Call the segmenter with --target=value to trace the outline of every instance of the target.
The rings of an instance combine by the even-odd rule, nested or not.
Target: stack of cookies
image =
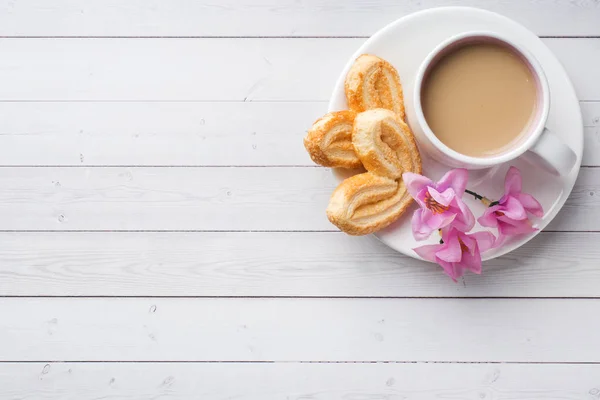
[[[402,180],[402,173],[407,172],[421,173],[421,158],[412,132],[406,123],[402,88],[398,74],[394,67],[386,61],[373,55],[365,54],[357,58],[346,77],[345,92],[350,109],[328,113],[314,123],[304,140],[304,145],[315,163],[328,167],[354,169],[363,167],[368,171],[345,179],[333,192],[327,210],[328,219],[343,231],[352,235],[363,235],[375,232],[391,224],[407,210],[412,200]]]

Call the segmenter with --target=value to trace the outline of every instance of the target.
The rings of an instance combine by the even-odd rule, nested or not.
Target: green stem
[[[478,200],[482,200],[483,198],[484,197],[480,195],[475,192],[471,191],[472,190],[465,189],[465,192],[471,195],[476,199]]]
[[[495,206],[496,205],[500,203],[497,201],[492,201],[483,196],[482,196],[475,192],[467,189],[465,189],[465,192],[470,195],[472,195],[475,199],[479,200],[485,205],[489,207]]]

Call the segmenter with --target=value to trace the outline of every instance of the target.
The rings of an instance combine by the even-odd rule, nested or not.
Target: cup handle
[[[570,173],[577,160],[576,154],[556,135],[545,128],[535,144],[530,148],[528,154],[530,159],[533,158],[533,162],[552,174],[564,176]]]

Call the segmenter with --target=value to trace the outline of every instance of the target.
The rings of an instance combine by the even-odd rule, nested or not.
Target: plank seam
[[[23,99],[0,99],[0,103],[206,103],[210,104],[217,103],[270,103],[276,104],[281,103],[328,103],[329,100],[321,100],[317,99],[309,100],[302,99],[294,100],[285,100],[255,99],[244,101],[243,99],[223,100],[172,100],[150,99],[139,100],[135,99],[117,99],[113,100],[101,99],[48,99],[41,100]],[[578,100],[581,102],[600,102],[600,100]]]
[[[328,103],[329,99],[291,99],[287,100],[273,99],[252,99],[246,100],[240,97],[239,99],[223,100],[184,99],[180,100],[174,99],[170,100],[160,99],[0,99],[0,103]],[[580,98],[578,103],[595,103],[600,102],[600,99],[592,98]]]
[[[104,363],[127,364],[131,363],[142,364],[151,364],[149,363],[164,364],[170,363],[177,364],[505,364],[528,365],[600,365],[600,361],[441,361],[419,360],[402,360],[344,361],[326,360],[322,361],[292,360],[257,360],[253,361],[249,360],[205,360],[201,361],[195,360],[6,360],[0,362],[0,364],[15,364],[19,363],[26,364],[41,363],[52,364],[75,363],[79,364],[92,363]]]
[[[0,229],[0,233],[337,233],[341,234],[341,231],[332,229],[330,230],[166,230],[108,230],[104,229],[92,230],[25,230],[4,230]],[[571,234],[588,233],[600,233],[600,230],[580,230],[576,231],[572,230],[544,230],[538,234],[551,233]]]
[[[560,300],[573,300],[588,301],[593,300],[600,301],[600,297],[583,296],[581,297],[552,296],[548,297],[536,296],[532,297],[516,296],[505,297],[499,296],[479,296],[475,297],[463,296],[324,296],[312,295],[296,296],[284,295],[280,296],[272,295],[262,296],[258,295],[250,296],[222,295],[224,296],[208,295],[201,295],[197,296],[187,295],[133,295],[129,296],[125,295],[0,295],[0,299],[109,299],[194,299],[203,300],[236,299],[259,300],[267,299],[276,300],[296,300],[300,299],[315,300],[328,300],[345,299],[368,300],[463,300],[469,301],[474,300]]]
[[[92,164],[88,165],[74,164],[54,164],[32,165],[20,165],[0,164],[0,168],[163,168],[167,169],[171,168],[316,168],[325,169],[327,168],[317,165],[297,165],[293,164],[287,165],[280,164],[268,165],[248,165],[244,164],[234,165],[200,165],[196,164],[184,165],[155,165],[151,164],[147,165],[143,164],[112,164],[108,165],[104,164]],[[600,168],[600,165],[581,165],[581,169],[593,169]]]
[[[176,35],[121,36],[116,35],[86,35],[82,36],[78,35],[49,35],[45,36],[41,35],[1,35],[0,39],[367,39],[372,36],[366,35],[292,35],[287,36],[283,35],[249,35],[245,36],[225,35],[184,35],[180,36]],[[546,39],[599,39],[600,35],[540,35],[539,38]]]
[[[51,164],[29,165],[18,165],[0,164],[0,168],[141,168],[163,168],[167,169],[176,168],[234,168],[303,168],[330,169],[319,165],[307,165],[294,164],[286,165],[282,164],[264,165],[247,165],[243,164],[237,165],[164,165],[122,164],[112,164],[108,165],[104,164],[85,165],[77,164]],[[600,168],[600,165],[581,165],[580,169],[593,169]]]
[[[137,100],[117,99],[113,100],[97,99],[86,99],[74,100],[70,99],[42,100],[31,100],[17,99],[13,100],[7,99],[0,99],[0,103],[158,103],[240,103],[271,103],[275,104],[282,103],[328,103],[330,100],[321,100],[317,99],[313,100],[300,99],[296,100],[290,99],[292,100],[279,99],[275,100],[263,99],[256,99],[245,101],[243,99],[235,100],[168,100],[153,99]],[[579,103],[600,103],[600,100],[593,100],[579,99]]]
[[[338,230],[330,229],[332,230],[0,230],[0,233],[56,233],[60,232],[71,233],[342,233]]]
[[[34,165],[17,165],[1,164],[0,168],[319,168],[324,169],[326,168],[319,165],[285,165],[281,164],[267,165],[246,165],[242,164],[238,165],[144,165],[116,164],[106,165],[98,164],[92,165],[70,164],[56,164]]]

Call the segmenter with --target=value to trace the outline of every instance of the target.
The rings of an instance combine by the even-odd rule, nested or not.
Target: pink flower
[[[403,174],[403,179],[408,191],[417,202],[421,208],[413,214],[412,223],[413,236],[418,240],[426,240],[432,232],[450,225],[463,232],[469,231],[474,225],[475,219],[471,211],[462,201],[462,197],[465,190],[468,178],[467,169],[456,169],[450,171],[443,176],[439,182],[435,183],[428,178],[418,174],[407,172]]]
[[[482,266],[481,253],[493,247],[496,238],[488,231],[469,234],[460,231],[452,227],[442,230],[442,236],[443,244],[426,245],[413,249],[416,253],[424,259],[430,261],[435,262],[441,266],[446,274],[448,275],[455,281],[464,274],[465,270],[469,270],[480,275]]]
[[[538,217],[543,217],[543,208],[536,199],[529,194],[521,192],[522,188],[522,180],[519,169],[510,166],[505,178],[505,194],[496,204],[488,208],[478,220],[481,225],[487,227],[494,227],[498,229],[499,235],[498,245],[504,242],[506,236],[529,233],[536,231],[528,217],[528,213]]]

